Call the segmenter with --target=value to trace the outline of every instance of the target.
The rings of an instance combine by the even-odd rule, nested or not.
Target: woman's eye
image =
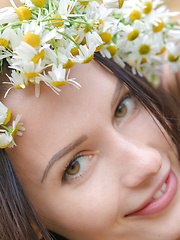
[[[115,117],[120,118],[126,117],[127,116],[134,110],[135,104],[133,97],[130,95],[126,95],[126,96],[120,103],[116,109],[115,113]]]
[[[82,175],[86,170],[88,167],[90,159],[91,161],[92,155],[88,155],[86,156],[81,156],[76,158],[75,160],[71,161],[71,162],[66,169],[63,177],[63,180],[72,180]]]

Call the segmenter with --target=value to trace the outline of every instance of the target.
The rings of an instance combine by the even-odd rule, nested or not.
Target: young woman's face
[[[180,191],[178,183],[180,179],[180,169],[175,147],[159,125],[113,74],[94,61],[86,65],[77,65],[71,71],[71,77],[75,77],[83,88],[79,90],[70,85],[63,86],[59,97],[45,86],[41,86],[41,95],[39,99],[34,98],[34,88],[29,86],[26,90],[9,93],[6,104],[11,108],[15,109],[14,113],[23,113],[22,120],[26,129],[22,137],[16,138],[17,147],[8,151],[9,156],[13,163],[23,185],[35,207],[41,219],[47,228],[72,240],[135,240],[177,240],[180,235]]]

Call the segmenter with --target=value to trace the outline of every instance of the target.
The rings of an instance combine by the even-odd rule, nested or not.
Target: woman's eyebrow
[[[53,156],[49,162],[43,174],[43,176],[41,180],[41,182],[42,184],[44,180],[53,164],[59,160],[64,156],[81,144],[88,138],[87,135],[82,135],[81,137],[77,139],[73,142],[69,144],[63,148],[53,155]]]
[[[113,108],[116,104],[119,98],[120,93],[123,85],[122,84],[118,78],[117,82],[114,94],[113,95],[111,103],[111,107]]]

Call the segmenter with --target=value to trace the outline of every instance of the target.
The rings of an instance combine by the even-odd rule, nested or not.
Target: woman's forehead
[[[26,125],[26,122],[45,121],[53,115],[57,115],[63,119],[71,113],[75,116],[79,114],[82,111],[91,111],[95,105],[96,102],[104,101],[106,97],[107,101],[111,101],[113,92],[117,85],[117,78],[110,72],[101,65],[95,61],[93,61],[87,64],[76,64],[70,72],[69,79],[71,76],[75,77],[77,82],[81,85],[80,90],[69,84],[62,86],[62,90],[59,95],[55,93],[43,83],[41,86],[41,90],[40,97],[36,98],[34,95],[34,85],[31,85],[27,88],[22,91],[21,90],[10,93],[6,103],[9,108],[13,109],[15,115],[17,113],[22,113],[22,120]],[[107,94],[112,95],[107,99]],[[93,103],[94,101],[94,105],[89,103]],[[13,95],[16,94],[16,97]]]

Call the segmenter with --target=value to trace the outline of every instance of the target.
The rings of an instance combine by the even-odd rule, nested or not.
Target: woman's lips
[[[153,199],[153,194],[151,201],[140,209],[132,213],[127,215],[127,217],[145,216],[152,215],[158,213],[162,211],[167,207],[168,207],[171,202],[174,198],[175,195],[177,191],[178,181],[176,176],[172,170],[171,170],[166,180],[166,189],[162,195],[158,198],[154,200]]]

